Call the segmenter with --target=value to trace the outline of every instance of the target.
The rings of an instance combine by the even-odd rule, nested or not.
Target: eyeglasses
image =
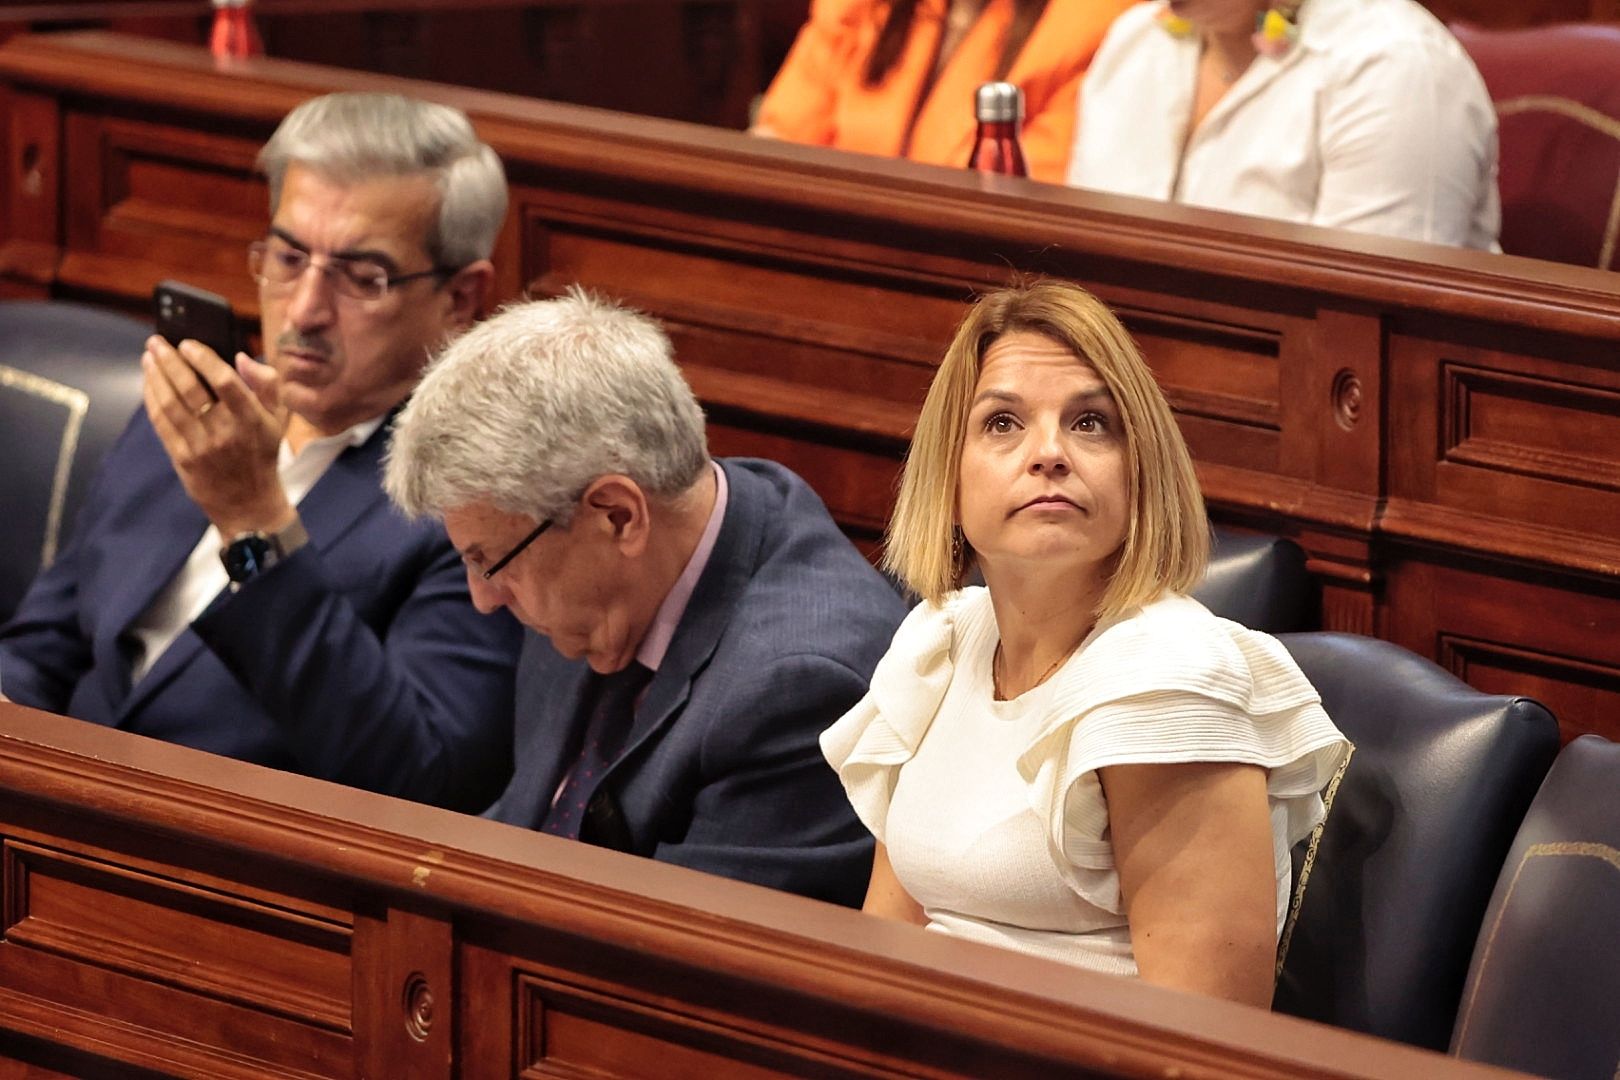
[[[552,525],[552,518],[543,521],[504,556],[482,572],[482,579],[486,581],[490,580],[518,556]]]
[[[440,267],[395,276],[382,264],[372,259],[329,255],[318,256],[277,238],[253,242],[248,249],[249,271],[261,287],[286,286],[297,282],[313,264],[332,278],[338,291],[344,295],[366,301],[376,301],[385,298],[390,287],[427,277],[448,277],[456,272],[454,268]]]

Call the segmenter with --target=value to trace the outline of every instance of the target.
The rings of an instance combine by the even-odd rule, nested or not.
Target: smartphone
[[[153,292],[153,302],[156,332],[177,348],[181,341],[191,339],[208,346],[228,364],[232,364],[239,347],[235,317],[228,301],[221,296],[177,281],[167,280],[158,283]]]

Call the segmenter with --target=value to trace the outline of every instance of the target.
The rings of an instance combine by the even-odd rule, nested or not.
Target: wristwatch
[[[296,515],[289,524],[273,533],[253,531],[238,534],[221,549],[221,559],[234,589],[272,568],[308,542],[308,534],[301,520]]]

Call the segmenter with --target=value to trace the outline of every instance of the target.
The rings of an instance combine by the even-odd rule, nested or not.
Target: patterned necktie
[[[637,697],[653,676],[653,670],[635,661],[619,672],[596,678],[596,695],[582,738],[581,749],[541,827],[545,833],[577,839],[587,805],[602,775],[621,752],[632,727]]]

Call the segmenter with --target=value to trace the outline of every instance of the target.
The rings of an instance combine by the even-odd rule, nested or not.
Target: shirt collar
[[[714,550],[728,500],[728,486],[725,473],[716,462],[710,461],[716,480],[716,496],[712,510],[698,544],[681,574],[661,604],[636,654],[636,660],[651,670],[657,671],[667,651],[695,588]]]
[[[338,433],[308,440],[297,454],[293,454],[285,440],[281,443],[279,457],[283,465],[313,450],[329,448],[347,449],[363,446],[387,419],[386,414],[358,423]]]

